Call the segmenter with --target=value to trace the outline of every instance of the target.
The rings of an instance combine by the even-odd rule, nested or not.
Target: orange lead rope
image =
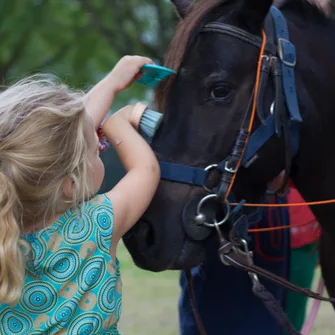
[[[255,86],[253,103],[251,115],[249,124],[247,137],[245,145],[243,149],[242,154],[237,164],[236,169],[237,170],[238,170],[241,164],[243,156],[244,153],[252,130],[255,116],[256,112],[257,101],[257,97],[259,89],[259,86],[261,74],[262,61],[266,44],[267,40],[266,34],[265,33],[263,29],[262,32],[262,44],[259,56],[258,65],[256,75],[256,79]],[[226,201],[230,193],[236,177],[237,172],[235,172],[232,178],[229,186],[225,195],[224,201],[225,199]]]
[[[258,228],[248,229],[248,232],[255,232],[253,233],[260,232],[265,232],[281,230],[288,229],[296,227],[308,226],[311,223],[301,223],[303,224],[289,225],[273,227],[263,228]]]
[[[335,199],[331,199],[329,200],[325,200],[309,202],[292,203],[286,204],[266,204],[248,203],[244,203],[243,206],[246,207],[289,207],[308,206],[323,205],[327,204],[331,204],[335,203]],[[236,206],[239,204],[237,203],[231,203],[232,206]]]
[[[257,101],[257,97],[258,93],[261,74],[262,61],[267,40],[264,30],[262,30],[262,44],[259,56],[256,78],[254,96],[253,103],[246,142],[243,152],[244,153],[245,150],[252,131],[254,121],[256,112]],[[310,202],[306,202],[285,204],[266,204],[246,203],[242,206],[249,207],[287,207],[304,206],[309,205],[307,206],[330,204],[335,203],[335,199],[330,199],[332,200],[327,200]],[[285,225],[287,226],[276,227],[257,229],[249,229],[248,232],[261,232],[272,231],[277,230],[288,229],[294,226],[289,225]],[[236,171],[233,176],[230,184],[226,193],[224,200],[227,200],[233,186],[237,173]],[[237,164],[237,171],[240,166],[242,161],[243,154]],[[238,205],[237,203],[231,203],[232,207]]]

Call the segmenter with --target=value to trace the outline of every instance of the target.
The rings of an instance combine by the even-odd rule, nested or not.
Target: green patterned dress
[[[81,211],[69,210],[52,225],[35,233],[25,236],[31,246],[31,251],[27,257],[27,264],[25,281],[20,300],[16,306],[0,305],[0,335],[44,335],[49,334],[66,335],[118,335],[117,324],[120,317],[121,307],[121,283],[118,260],[113,260],[109,253],[113,228],[113,212],[111,203],[105,195],[100,195],[85,203]]]

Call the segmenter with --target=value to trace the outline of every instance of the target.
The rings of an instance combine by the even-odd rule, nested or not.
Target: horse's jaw
[[[183,227],[182,214],[185,204],[193,192],[191,187],[180,184],[161,182],[157,192],[151,204],[144,215],[128,233],[122,238],[136,265],[143,269],[158,272],[170,269],[178,270],[191,268],[200,264],[205,260],[205,247],[202,241],[197,242],[186,235]]]

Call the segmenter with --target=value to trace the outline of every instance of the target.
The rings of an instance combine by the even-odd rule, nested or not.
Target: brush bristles
[[[153,138],[161,123],[163,115],[162,114],[152,110],[148,109],[146,109],[143,114],[140,121],[139,128],[139,132],[144,139],[150,144],[151,144]]]

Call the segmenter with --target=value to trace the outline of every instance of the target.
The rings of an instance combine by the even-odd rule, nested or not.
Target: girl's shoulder
[[[75,245],[84,241],[93,240],[97,240],[99,241],[103,239],[106,243],[110,244],[110,240],[112,236],[114,228],[114,217],[113,208],[111,203],[107,196],[102,194],[103,195],[98,195],[86,202],[81,204],[79,208],[71,208],[55,222],[51,225],[33,234],[30,234],[25,237],[31,242],[38,238],[47,244],[56,237],[59,245],[62,240],[62,244],[71,244]]]
[[[100,230],[101,234],[106,237],[111,237],[113,231],[114,225],[114,214],[112,205],[108,197],[104,194],[99,194],[94,197],[87,202],[84,207],[84,218],[86,215],[87,221],[91,224],[93,224],[96,229]]]
[[[94,207],[100,207],[98,206],[107,207],[113,211],[111,202],[109,198],[106,194],[97,194],[97,195],[88,201],[87,204],[89,208]]]

